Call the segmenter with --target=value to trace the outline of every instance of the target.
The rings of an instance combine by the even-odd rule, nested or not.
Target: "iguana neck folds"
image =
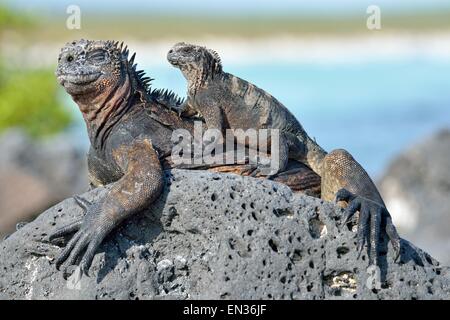
[[[92,145],[97,148],[101,148],[114,125],[125,115],[133,103],[133,93],[137,93],[135,89],[132,85],[129,74],[125,74],[114,86],[108,87],[108,90],[90,101],[86,101],[85,99],[76,100],[87,126],[90,140]]]

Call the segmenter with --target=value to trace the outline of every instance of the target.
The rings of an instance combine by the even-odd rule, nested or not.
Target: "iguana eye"
[[[87,55],[87,58],[95,62],[101,62],[105,60],[106,59],[106,55],[105,51],[101,50],[95,50]]]
[[[68,55],[66,59],[67,61],[68,62],[72,62],[74,59],[73,55],[69,55],[69,57]]]

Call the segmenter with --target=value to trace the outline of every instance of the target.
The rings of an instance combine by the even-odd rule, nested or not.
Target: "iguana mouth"
[[[82,85],[91,83],[95,81],[100,77],[102,73],[98,72],[99,73],[81,74],[83,75],[75,74],[62,74],[58,76],[58,80],[61,82],[67,82],[78,85]]]
[[[167,57],[168,62],[174,66],[178,66],[179,64],[178,59],[174,57],[169,54]]]

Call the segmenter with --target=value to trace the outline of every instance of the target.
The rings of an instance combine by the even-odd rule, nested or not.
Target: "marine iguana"
[[[215,128],[222,132],[226,129],[280,129],[279,154],[280,164],[277,172],[271,172],[271,175],[284,171],[290,158],[305,162],[319,174],[321,161],[325,155],[324,151],[315,141],[310,138],[293,114],[281,103],[267,92],[240,78],[223,71],[220,57],[215,51],[196,45],[181,42],[176,44],[168,51],[167,58],[172,65],[180,69],[188,83],[187,99],[180,107],[180,112],[196,112],[202,115],[208,129]],[[259,168],[254,173],[264,173]]]
[[[112,187],[105,197],[96,203],[89,203],[79,198],[75,199],[85,211],[84,218],[54,231],[45,238],[49,241],[74,234],[54,262],[58,269],[79,263],[82,271],[87,274],[96,251],[106,236],[125,219],[150,206],[159,196],[164,184],[163,169],[173,167],[170,157],[172,147],[171,136],[173,130],[180,128],[193,132],[193,119],[180,117],[173,109],[177,109],[182,101],[170,92],[151,89],[142,71],[137,71],[133,56],[129,58],[129,51],[116,42],[104,41],[79,40],[65,45],[60,52],[56,73],[57,79],[77,104],[85,120],[91,145],[88,155],[88,166],[90,182],[94,187],[111,183]],[[365,172],[346,153],[340,151],[324,156],[322,174],[322,198],[333,201],[339,189],[345,188],[357,194],[342,190],[337,194],[337,199],[349,200],[349,215],[361,209],[358,236],[362,247],[363,239],[370,234],[371,255],[375,261],[381,218],[386,219],[386,230],[397,249],[399,241],[397,234],[378,192],[365,176]],[[300,190],[303,183],[310,185],[321,181],[314,178],[308,170],[274,178]],[[369,228],[369,218],[375,227]],[[229,167],[218,171],[230,171]]]
[[[187,99],[181,106],[181,113],[185,110],[198,112],[203,116],[207,127],[217,129],[223,132],[224,128],[237,129],[280,129],[279,151],[280,161],[279,173],[285,169],[290,158],[303,162],[322,177],[322,197],[329,201],[340,189],[344,188],[371,201],[365,201],[362,207],[358,200],[354,201],[349,208],[349,217],[355,211],[361,209],[360,226],[368,223],[370,206],[375,206],[379,216],[384,215],[388,216],[387,232],[397,251],[399,247],[397,233],[384,203],[378,191],[370,177],[358,162],[346,150],[335,150],[327,154],[315,140],[311,139],[293,114],[273,96],[249,82],[223,71],[221,60],[217,52],[202,46],[179,42],[170,49],[167,55],[168,61],[174,66],[180,69],[188,83]],[[371,246],[379,231],[380,220],[377,215],[371,214]],[[348,191],[342,190],[338,194],[338,198],[348,199],[352,197]],[[361,248],[365,240],[360,233],[359,242]]]

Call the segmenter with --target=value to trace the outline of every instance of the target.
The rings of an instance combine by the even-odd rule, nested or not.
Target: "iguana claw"
[[[64,265],[63,270],[66,274],[66,270],[77,262],[78,258],[81,258],[80,267],[83,274],[87,275],[96,251],[105,237],[113,227],[101,213],[101,203],[95,203],[93,204],[83,198],[76,196],[74,198],[77,203],[85,212],[85,217],[81,219],[55,231],[47,237],[48,241],[76,232],[55,260],[55,265],[58,270]]]
[[[345,211],[345,217],[343,221],[343,225],[347,224],[357,211],[359,211],[358,228],[357,234],[356,236],[357,240],[358,260],[366,242],[368,242],[369,262],[370,265],[378,265],[378,247],[380,235],[380,229],[383,218],[386,226],[385,231],[395,251],[395,257],[394,261],[397,261],[400,255],[400,238],[393,223],[390,215],[385,206],[360,196],[354,194],[345,189],[340,189],[336,195],[336,201],[344,201],[348,202],[348,206]]]

